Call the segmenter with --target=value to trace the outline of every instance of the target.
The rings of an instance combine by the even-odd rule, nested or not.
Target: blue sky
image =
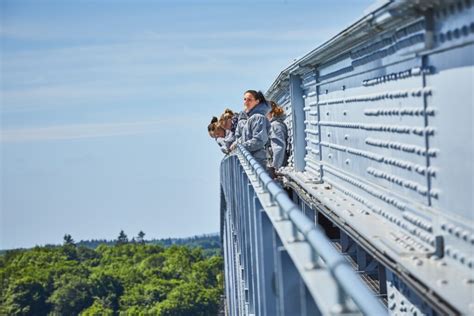
[[[0,249],[59,243],[67,232],[76,240],[99,238],[114,239],[122,228],[132,238],[142,229],[148,238],[179,237],[219,231],[219,164],[222,156],[214,141],[207,136],[206,127],[212,115],[219,115],[226,106],[239,111],[242,107],[242,93],[248,89],[266,90],[282,69],[294,59],[306,53],[354,22],[373,1],[206,1],[40,1],[0,0],[1,90],[0,172],[1,176]]]

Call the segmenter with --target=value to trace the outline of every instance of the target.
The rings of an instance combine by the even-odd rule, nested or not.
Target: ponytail
[[[260,100],[260,103],[266,103],[266,100],[264,94],[260,91],[258,91],[257,94],[259,96],[256,98]]]
[[[271,112],[272,116],[276,117],[280,116],[284,114],[284,109],[273,101],[270,101],[271,109],[270,114]]]

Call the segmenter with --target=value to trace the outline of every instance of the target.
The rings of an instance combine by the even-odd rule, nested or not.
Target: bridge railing
[[[224,159],[221,164],[221,230],[225,260],[225,274],[227,305],[229,315],[325,315],[329,314],[338,315],[346,314],[383,315],[388,313],[384,307],[358,276],[345,258],[339,254],[321,229],[305,216],[280,185],[270,178],[266,171],[243,147],[239,146],[235,153]]]

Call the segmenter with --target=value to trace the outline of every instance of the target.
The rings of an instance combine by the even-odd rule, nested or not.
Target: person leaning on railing
[[[246,111],[245,110],[238,113],[237,123],[235,131],[235,140],[233,144],[231,144],[235,146],[237,144],[243,133],[243,130],[245,126],[248,119],[248,116]],[[231,148],[233,148],[232,145]]]
[[[271,126],[269,136],[270,144],[269,148],[270,165],[268,169],[269,173],[272,178],[276,178],[276,171],[282,167],[286,165],[288,157],[287,156],[287,147],[288,129],[284,121],[286,117],[285,113],[283,108],[277,105],[274,101],[270,101],[271,109],[267,116],[270,122]]]
[[[270,123],[265,115],[269,112],[269,107],[262,92],[253,90],[249,90],[244,93],[244,103],[245,111],[248,117],[247,121],[243,127],[242,134],[238,142],[264,167],[266,167],[266,161],[267,157],[266,150],[266,145],[269,139]],[[235,142],[230,149],[233,150],[236,146]]]
[[[210,124],[208,126],[208,132],[210,137],[214,138],[224,154],[228,154],[229,153],[229,149],[225,141],[226,132],[225,129],[220,126],[219,125],[218,118],[216,117],[212,117]]]
[[[233,112],[233,111],[229,109],[225,109],[224,113],[223,113],[219,119],[218,123],[219,127],[222,127],[225,131],[224,143],[229,151],[231,146],[236,140],[236,131],[238,123],[238,115]]]

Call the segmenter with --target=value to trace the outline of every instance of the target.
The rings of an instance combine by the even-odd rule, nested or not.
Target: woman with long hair
[[[286,165],[288,158],[286,152],[287,145],[288,131],[287,127],[284,121],[286,117],[285,113],[283,108],[279,106],[274,102],[270,100],[271,109],[267,116],[270,122],[271,126],[269,135],[270,143],[270,157],[271,161],[269,170],[274,178],[275,171]]]

